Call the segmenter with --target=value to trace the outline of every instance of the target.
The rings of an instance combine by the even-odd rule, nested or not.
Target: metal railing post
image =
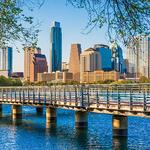
[[[75,106],[78,106],[77,93],[77,89],[75,85]]]
[[[99,94],[97,89],[96,95],[96,99],[97,109],[99,106]]]
[[[12,88],[10,88],[10,99],[12,103]]]
[[[66,105],[66,91],[64,86],[64,105]]]
[[[44,103],[46,106],[47,102],[47,89],[45,87],[44,94]]]
[[[38,90],[38,102],[40,105],[41,101],[41,98],[40,87]]]
[[[120,109],[120,97],[119,88],[117,86],[117,99],[118,105],[118,109]]]
[[[15,96],[14,94],[15,99],[15,103],[17,98],[16,92],[16,88],[15,90],[15,94],[14,92]]]
[[[33,90],[33,103],[35,103],[35,96],[34,87]]]
[[[147,104],[146,106],[147,102],[146,96],[145,92],[145,89],[143,89],[143,103],[144,101],[143,108],[144,113],[147,109]]]
[[[81,106],[83,107],[84,95],[83,90],[83,86],[81,86]]]
[[[130,111],[132,111],[133,107],[133,101],[132,92],[132,88],[130,88]]]
[[[107,86],[107,94],[106,92],[107,96],[107,110],[109,107],[109,90]]]
[[[69,94],[70,106],[71,106],[72,101],[71,100],[72,96],[71,95],[71,89],[70,87]]]
[[[89,108],[90,104],[90,94],[89,96],[90,92],[89,87],[87,89],[87,105]]]
[[[19,101],[21,104],[21,89],[19,89]]]

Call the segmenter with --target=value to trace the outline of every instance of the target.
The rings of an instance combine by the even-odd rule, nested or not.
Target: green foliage
[[[150,83],[150,78],[148,78],[143,76],[139,79],[139,83]]]
[[[9,43],[14,43],[15,41],[20,42],[25,45],[31,45],[32,43],[36,44],[37,39],[37,35],[39,31],[37,28],[37,25],[33,25],[33,17],[29,16],[27,16],[24,14],[23,7],[27,6],[26,3],[31,4],[31,0],[25,2],[24,0],[0,0],[0,47],[2,47]],[[31,7],[34,3],[31,5],[30,5]]]
[[[105,80],[103,81],[101,80],[94,83],[95,84],[109,84],[115,81],[113,80]]]
[[[7,78],[3,76],[0,76],[0,86],[22,86],[22,83],[20,79],[17,79]]]
[[[115,85],[124,84],[129,84],[136,83],[134,81],[130,80],[120,80],[110,83],[113,85],[117,84]]]
[[[122,1],[116,0],[66,0],[76,8],[82,8],[86,10],[88,14],[89,20],[86,28],[89,32],[96,26],[100,28],[106,27],[107,29],[107,33],[110,39],[111,40],[115,40],[117,41],[118,39],[122,40],[127,45],[130,40],[130,38],[141,34],[148,35],[150,34],[150,1],[148,0],[120,0]]]

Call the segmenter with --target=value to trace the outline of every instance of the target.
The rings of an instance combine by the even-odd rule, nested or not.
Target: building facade
[[[69,64],[66,62],[62,62],[62,71],[68,71],[69,69]]]
[[[101,67],[100,65],[101,68],[99,69],[107,71],[112,70],[112,65],[111,61],[112,53],[108,45],[100,44],[96,44],[95,46],[94,44],[94,49],[95,49],[100,53],[101,59]]]
[[[41,50],[40,48],[36,48],[26,47],[24,50],[24,77],[26,81],[28,81],[32,82],[37,81],[37,73],[49,72],[48,71],[48,69],[46,57],[45,55],[41,54]]]
[[[82,72],[81,75],[81,81],[79,82],[84,83],[92,83],[96,82],[109,80],[116,81],[118,80],[120,76],[119,72],[115,71],[110,71],[96,70],[97,71],[89,72]]]
[[[69,62],[69,72],[73,73],[73,80],[76,81],[80,82],[80,59],[81,49],[81,45],[79,44],[72,44],[71,46],[71,50]]]
[[[131,75],[135,78],[140,78],[142,76],[146,76],[144,77],[150,78],[150,37],[148,36],[139,36],[132,38],[130,41],[129,45],[127,47],[127,52],[126,56],[128,60],[129,65],[128,72]]]
[[[46,73],[38,73],[38,82],[45,82],[60,83],[68,83],[73,81],[73,74],[68,72],[64,72],[56,71],[58,72]]]
[[[53,22],[52,25],[50,35],[50,72],[61,71],[62,61],[62,33],[61,29],[60,24],[59,22]]]
[[[114,70],[121,73],[121,74],[125,73],[125,64],[123,56],[123,51],[121,47],[120,47],[114,40],[111,44],[110,48],[112,53],[111,64],[112,62],[112,70]]]
[[[0,50],[0,71],[6,72],[2,74],[5,74],[6,78],[7,76],[11,76],[11,74],[13,70],[13,52],[12,47],[5,47],[1,49]]]
[[[99,52],[97,52],[94,48],[90,48],[86,50],[81,53],[80,58],[80,72],[85,72],[99,70],[101,67],[101,61]]]

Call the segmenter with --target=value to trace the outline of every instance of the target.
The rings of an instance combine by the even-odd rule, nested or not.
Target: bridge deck
[[[88,111],[97,113],[114,114],[132,116],[150,117],[150,84],[144,85],[126,85],[122,86],[110,85],[99,85],[77,86],[63,86],[41,87],[20,87],[16,88],[6,87],[0,87],[0,103],[4,104],[21,105],[25,105],[39,107],[39,106],[44,107],[53,107],[66,109]]]

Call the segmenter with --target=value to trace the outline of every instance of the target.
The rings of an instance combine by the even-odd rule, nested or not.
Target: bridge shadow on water
[[[89,149],[87,150],[103,149],[124,150],[126,150],[128,146],[127,145],[127,138],[115,137],[107,137],[111,142],[111,143],[104,145],[106,139],[99,138],[99,137],[98,133],[91,133],[88,128],[84,129],[76,129],[73,124],[71,125],[66,125],[66,122],[64,125],[60,125],[58,121],[57,124],[46,124],[45,121],[45,115],[41,115],[40,117],[38,115],[34,114],[29,114],[29,113],[24,115],[22,120],[12,120],[11,116],[9,115],[4,115],[6,116],[0,118],[1,119],[0,124],[0,128],[6,126],[10,126],[8,127],[13,128],[14,135],[17,134],[18,130],[23,130],[23,131],[32,135],[39,135],[43,137],[47,146],[49,145],[52,149],[57,150],[61,149],[61,150],[65,149],[67,150],[69,149],[74,150],[79,149],[84,150]],[[112,138],[111,140],[109,139]],[[55,139],[54,141],[52,140]]]

